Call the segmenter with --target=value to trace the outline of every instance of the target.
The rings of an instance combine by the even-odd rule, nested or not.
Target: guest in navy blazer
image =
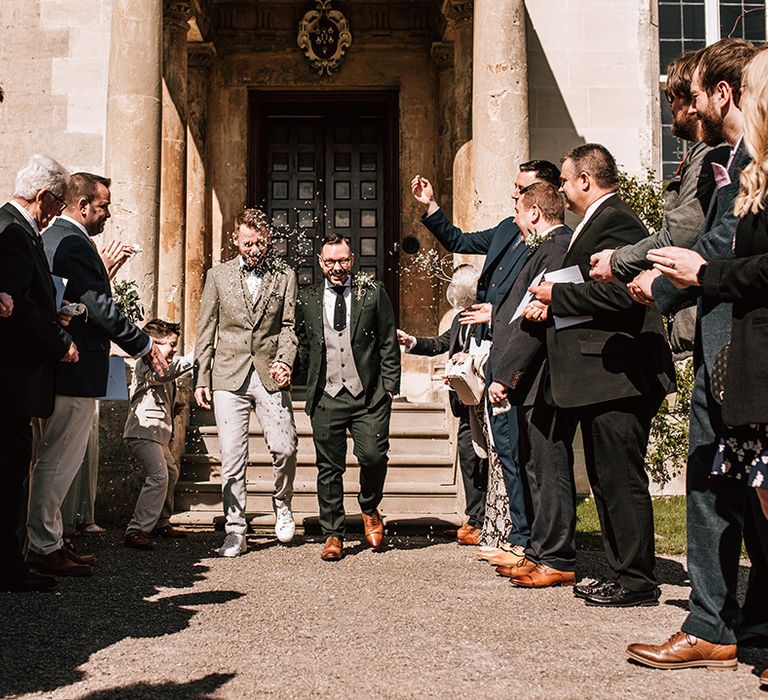
[[[513,216],[506,217],[493,228],[478,232],[466,233],[452,224],[435,200],[432,185],[428,180],[417,175],[411,183],[412,191],[417,201],[425,207],[425,213],[420,220],[445,248],[452,253],[478,254],[486,256],[477,289],[477,303],[483,307],[475,309],[477,322],[489,318],[491,307],[498,304],[505,298],[528,259],[530,253],[521,236]],[[517,416],[514,410],[491,417],[491,427],[497,452],[502,463],[506,489],[509,497],[512,528],[508,538],[509,543],[521,556],[530,539],[530,530],[526,495],[519,465]],[[520,171],[515,182],[514,200],[532,183],[544,181],[559,187],[559,168],[548,161],[534,160],[520,165]],[[479,324],[477,334],[479,339],[490,339],[491,333],[487,323]],[[492,382],[493,369],[489,362],[487,369],[487,382]],[[511,210],[515,201],[510,201]]]

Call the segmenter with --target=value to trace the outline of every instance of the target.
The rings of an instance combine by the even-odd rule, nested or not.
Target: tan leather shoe
[[[376,549],[380,548],[383,542],[384,530],[383,522],[377,509],[373,514],[362,513],[365,537],[372,548]]]
[[[154,529],[151,534],[154,537],[159,537],[169,539],[182,539],[187,537],[186,532],[172,527],[170,524],[165,526]]]
[[[768,668],[761,673],[761,674],[759,678],[759,682],[762,688],[768,686]]]
[[[737,648],[735,644],[714,644],[681,631],[676,633],[661,645],[632,644],[627,647],[627,654],[630,658],[643,665],[655,668],[666,669],[701,667],[724,670],[737,668]]]
[[[575,582],[575,572],[569,571],[561,571],[542,564],[538,564],[528,573],[511,579],[511,584],[518,587],[531,588],[541,588],[557,586],[573,586]]]
[[[337,561],[341,559],[343,555],[343,540],[336,536],[329,536],[324,543],[320,558],[325,561]]]
[[[74,550],[65,546],[62,550],[66,558],[75,563],[90,566],[95,566],[97,559],[95,555],[81,554],[76,553]]]
[[[511,566],[498,566],[494,569],[499,575],[514,578],[523,576],[530,573],[535,567],[537,565],[524,557],[516,564]]]
[[[89,576],[93,574],[93,569],[91,566],[77,563],[68,559],[62,549],[60,549],[46,555],[41,555],[29,550],[25,559],[30,568],[39,573],[60,577],[71,576]]]
[[[126,533],[124,540],[124,545],[127,547],[140,550],[153,550],[155,547],[155,543],[146,533],[139,531],[131,531]]]
[[[459,540],[470,533],[474,528],[467,522],[458,529],[456,534],[457,540]]]
[[[482,533],[482,529],[474,527],[470,529],[465,535],[461,537],[457,537],[457,541],[459,545],[477,546],[479,543],[480,537]]]

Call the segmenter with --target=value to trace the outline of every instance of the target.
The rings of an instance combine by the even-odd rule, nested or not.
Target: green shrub
[[[622,200],[632,208],[644,222],[652,234],[660,230],[663,218],[664,200],[664,195],[667,183],[657,181],[652,171],[647,171],[645,179],[620,171],[619,178],[619,188],[618,193]]]
[[[131,323],[135,324],[144,319],[144,308],[141,303],[136,282],[132,280],[121,280],[113,284],[112,289],[112,295],[116,305]]]

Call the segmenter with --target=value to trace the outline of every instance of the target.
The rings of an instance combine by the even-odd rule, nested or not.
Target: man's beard
[[[672,126],[672,134],[676,137],[687,141],[694,142],[698,140],[698,122],[697,118],[685,115],[682,119],[674,119]]]
[[[708,145],[713,147],[719,145],[724,141],[723,126],[723,120],[721,116],[709,111],[707,113],[699,114],[699,118],[701,123],[702,140]]]

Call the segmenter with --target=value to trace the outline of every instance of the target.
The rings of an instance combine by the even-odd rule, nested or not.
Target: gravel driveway
[[[62,580],[57,594],[0,595],[0,697],[89,698],[152,698],[369,697],[392,698],[432,697],[685,698],[761,698],[756,675],[768,664],[768,650],[744,649],[737,672],[653,671],[629,664],[623,654],[630,641],[660,641],[677,629],[684,617],[688,592],[682,563],[663,558],[657,567],[663,584],[662,604],[655,609],[589,610],[566,589],[535,591],[515,589],[474,558],[474,552],[444,539],[408,537],[389,539],[389,549],[378,554],[351,540],[344,561],[335,564],[319,561],[320,539],[301,539],[287,548],[266,537],[250,538],[250,552],[230,561],[214,557],[221,533],[195,532],[185,541],[163,541],[149,554],[122,548],[120,532],[99,539],[85,538],[80,550],[100,555],[94,578]],[[580,576],[600,574],[604,562],[598,554],[582,553]]]

